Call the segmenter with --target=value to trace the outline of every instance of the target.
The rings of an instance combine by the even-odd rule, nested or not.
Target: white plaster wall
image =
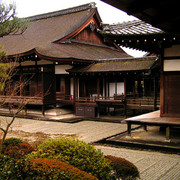
[[[69,73],[65,71],[72,68],[72,66],[70,65],[56,65],[55,68],[55,74],[69,74]]]
[[[115,88],[116,87],[115,82],[111,82],[110,84],[109,82],[109,96],[112,97],[113,97],[115,93],[116,93]],[[120,95],[123,93],[124,95],[124,82],[117,82],[117,94]]]
[[[180,71],[180,59],[175,59],[177,60],[164,60],[164,71]]]

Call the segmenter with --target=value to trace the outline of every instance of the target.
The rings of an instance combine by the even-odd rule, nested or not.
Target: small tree
[[[2,127],[1,123],[0,125],[0,129],[3,133],[2,139],[0,143],[0,152],[1,154],[3,144],[9,130],[9,129],[15,120],[16,117],[22,110],[26,105],[28,102],[28,100],[24,99],[17,104],[14,105],[12,102],[12,98],[17,94],[20,89],[24,87],[26,82],[21,82],[21,84],[18,82],[13,83],[13,87],[11,86],[13,77],[16,73],[16,65],[15,67],[16,62],[12,62],[7,64],[1,63],[0,66],[0,107],[2,107],[7,106],[12,114],[12,118],[8,121],[7,119],[5,126],[6,127]]]
[[[2,95],[0,101],[0,107],[6,105],[4,104],[8,104],[9,108],[9,109],[13,109],[13,105],[6,103],[14,96],[15,92],[19,91],[24,85],[24,83],[19,84],[18,81],[15,85],[14,83],[13,89],[11,88],[12,80],[12,79],[16,72],[16,62],[2,63],[3,61],[2,60],[3,58],[6,54],[6,52],[2,50],[2,48],[0,45],[0,94]],[[7,35],[15,35],[21,34],[27,29],[28,25],[28,23],[23,20],[16,17],[16,9],[15,5],[9,4],[11,5],[7,6],[0,4],[0,38]],[[4,128],[0,126],[0,129],[3,133],[2,141],[0,143],[0,152],[1,154],[3,144],[9,129],[15,120],[16,117],[19,112],[21,112],[24,107],[28,102],[26,101],[21,101],[21,102],[13,113],[12,119],[8,122],[8,120],[5,128],[4,126]]]

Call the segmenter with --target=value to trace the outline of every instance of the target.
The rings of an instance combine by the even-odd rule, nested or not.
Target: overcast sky
[[[14,3],[16,6],[17,16],[20,17],[26,17],[44,13],[51,12],[76,6],[92,2],[95,2],[98,9],[100,15],[102,19],[103,23],[109,23],[109,24],[127,21],[135,20],[136,18],[132,16],[126,15],[128,14],[107,4],[99,0],[0,0],[1,3],[7,4]],[[128,53],[136,57],[142,56],[145,53],[138,53],[137,51],[133,52],[132,50],[128,50]]]

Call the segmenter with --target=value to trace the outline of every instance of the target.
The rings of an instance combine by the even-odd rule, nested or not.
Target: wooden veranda
[[[100,115],[100,108],[104,107],[107,108],[119,108],[124,111],[124,114],[127,115],[127,110],[146,110],[153,111],[159,109],[160,105],[160,100],[158,99],[154,99],[153,97],[145,98],[125,98],[124,94],[120,96],[116,97],[97,97],[91,98],[85,97],[77,98],[75,102],[76,109],[76,114],[78,115],[82,115],[81,113],[77,112],[78,111],[78,107],[82,112],[82,108],[85,107],[89,107],[93,108],[93,113],[95,113],[95,111],[98,118]]]

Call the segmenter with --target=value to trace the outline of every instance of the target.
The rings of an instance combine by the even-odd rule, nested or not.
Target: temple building
[[[44,115],[45,107],[50,105],[67,104],[74,106],[76,115],[94,117],[100,114],[102,107],[108,111],[110,107],[114,108],[119,107],[123,108],[125,113],[127,109],[143,109],[154,110],[159,108],[159,96],[160,62],[158,56],[154,55],[147,56],[140,58],[136,58],[132,57],[122,50],[121,45],[126,45],[127,41],[125,32],[132,31],[129,24],[126,24],[126,29],[120,38],[120,40],[110,35],[120,25],[112,26],[103,24],[94,2],[80,6],[55,12],[53,12],[25,18],[29,23],[27,30],[21,35],[10,35],[0,38],[0,43],[5,51],[7,52],[7,56],[1,62],[16,62],[16,68],[17,72],[13,79],[14,83],[17,81],[21,83],[24,79],[28,79],[24,86],[9,99],[7,103],[18,103],[25,99],[29,100],[27,106],[33,105],[42,107],[42,112]],[[152,28],[151,31],[162,34],[162,31]],[[6,94],[1,94],[0,99],[2,101]],[[134,28],[138,27],[138,23],[133,22]],[[145,50],[148,50],[148,42],[144,46]],[[142,33],[147,31],[148,27],[145,28]],[[139,44],[143,41],[139,38]],[[135,39],[137,43],[138,35]],[[165,64],[165,68],[170,67]]]

